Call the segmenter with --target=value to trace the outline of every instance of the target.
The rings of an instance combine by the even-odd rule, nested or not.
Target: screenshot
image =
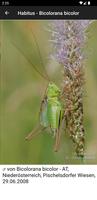
[[[72,199],[75,192],[75,199],[77,199],[80,192],[88,199],[97,198],[97,194],[95,193],[97,182],[97,91],[97,4],[92,1],[78,1],[70,3],[66,2],[66,5],[44,5],[36,6],[34,1],[33,5],[29,1],[25,3],[12,1],[0,1],[0,182],[2,189],[2,195],[3,199],[24,198],[22,199],[33,198],[37,200],[40,198],[45,199],[55,198],[53,199],[65,198]],[[91,188],[88,192],[89,197],[87,197],[87,188]],[[16,197],[14,193],[16,189],[18,191]],[[7,193],[4,192],[6,189]]]

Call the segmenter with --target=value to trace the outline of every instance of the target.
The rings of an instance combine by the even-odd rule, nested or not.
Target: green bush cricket
[[[25,138],[28,140],[29,140],[33,137],[35,132],[36,132],[36,135],[39,131],[39,133],[46,128],[50,127],[51,131],[56,139],[54,149],[56,151],[58,150],[59,146],[60,139],[61,127],[63,119],[63,115],[62,104],[60,100],[60,95],[61,91],[60,90],[55,84],[56,83],[49,82],[48,87],[47,87],[45,95],[41,103],[39,116],[40,122],[40,127],[34,131],[33,131]]]

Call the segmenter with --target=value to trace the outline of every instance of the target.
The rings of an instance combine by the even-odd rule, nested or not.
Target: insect
[[[48,85],[46,89],[45,93],[40,106],[39,119],[39,125],[26,136],[26,140],[31,140],[33,136],[35,136],[46,129],[49,128],[55,139],[54,151],[58,151],[60,143],[61,132],[62,128],[63,120],[63,108],[61,100],[61,91],[55,83],[51,81],[50,80],[46,72],[46,75],[41,74],[41,73],[33,64],[24,53],[21,49],[18,48],[24,56],[37,72],[45,79],[47,79],[48,83]],[[35,40],[35,41],[40,57],[42,65],[43,65],[43,61],[42,60],[41,55],[36,38],[33,32],[33,36]]]
[[[58,151],[60,141],[61,131],[62,124],[63,118],[63,111],[62,104],[60,100],[60,95],[61,91],[60,90],[56,85],[55,83],[51,82],[49,82],[48,86],[45,93],[44,97],[41,103],[39,116],[40,122],[41,127],[39,127],[34,131],[33,131],[25,138],[28,140],[29,140],[34,136],[35,132],[38,133],[38,131],[40,132],[49,127],[51,131],[56,139],[55,140],[54,150],[57,151]]]

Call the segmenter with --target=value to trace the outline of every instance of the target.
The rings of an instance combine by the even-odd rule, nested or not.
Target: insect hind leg
[[[59,127],[56,131],[56,135],[54,147],[54,151],[57,152],[58,152],[60,144],[61,134],[63,124],[64,120],[63,118],[62,121],[60,123]]]
[[[37,128],[36,126],[36,129],[31,131],[25,138],[25,139],[29,141],[30,140],[34,137],[38,135],[44,130],[46,129],[46,127],[42,127],[40,124]]]

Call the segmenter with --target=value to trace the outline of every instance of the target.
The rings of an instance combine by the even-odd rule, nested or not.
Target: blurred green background
[[[51,45],[49,41],[50,36],[50,32],[46,30],[49,26],[50,21],[35,21],[29,20],[31,21],[0,21],[0,52],[1,56],[0,77],[0,163],[3,164],[82,164],[82,162],[75,156],[74,152],[74,148],[72,142],[67,135],[63,131],[61,141],[60,151],[56,154],[53,150],[54,138],[50,135],[48,130],[39,135],[34,138],[29,142],[25,141],[25,137],[33,128],[37,126],[39,117],[39,110],[41,101],[48,83],[45,79],[44,79],[34,70],[32,65],[28,62],[27,58],[45,75],[45,69],[52,80],[54,80],[59,87],[61,87],[63,79],[62,74],[62,66],[59,66],[57,62],[52,60],[49,56],[51,52]],[[88,37],[86,47],[85,45],[85,50],[87,54],[87,59],[85,63],[85,72],[84,107],[84,121],[86,138],[85,155],[84,164],[97,164],[97,20],[90,25],[87,33]],[[42,65],[38,49],[33,36],[33,31],[36,38],[44,64],[45,68]]]

